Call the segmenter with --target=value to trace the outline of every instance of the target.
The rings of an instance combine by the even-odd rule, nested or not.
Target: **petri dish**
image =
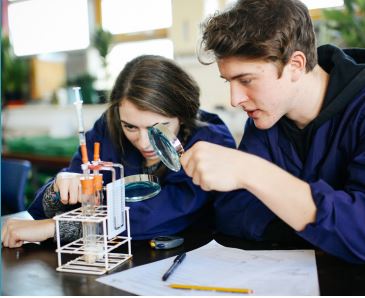
[[[135,175],[128,176],[124,178],[125,186],[125,202],[137,202],[145,200],[150,198],[158,194],[161,190],[158,177],[153,175],[145,174],[139,174]]]
[[[168,127],[161,123],[160,123],[148,128],[149,139],[153,148],[160,159],[168,168],[176,172],[178,172],[181,168],[180,158],[184,151],[183,147],[178,139],[168,128]]]

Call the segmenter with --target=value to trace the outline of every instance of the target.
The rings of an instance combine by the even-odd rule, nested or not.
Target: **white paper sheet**
[[[209,291],[186,290],[174,289],[167,287],[172,283],[200,285],[205,286],[247,288],[254,290],[253,295],[263,295],[267,296],[280,295],[319,295],[319,288],[314,250],[287,250],[253,251],[224,247],[213,240],[209,244],[187,253],[185,260],[180,264],[167,281],[163,282],[161,278],[173,261],[174,257],[151,263],[99,278],[97,281],[138,295],[158,296],[163,295],[175,296],[182,295],[190,296],[227,295],[236,295],[238,294]]]

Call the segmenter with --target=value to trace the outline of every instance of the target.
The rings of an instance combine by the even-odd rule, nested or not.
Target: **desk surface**
[[[20,248],[14,249],[2,248],[2,295],[37,295],[41,296],[46,295],[127,295],[131,294],[95,281],[98,276],[58,272],[55,269],[57,265],[56,245],[50,240],[39,245],[29,243]],[[113,271],[120,271],[140,265],[170,257],[179,253],[197,248],[207,243],[213,238],[222,245],[246,249],[291,249],[303,247],[282,246],[274,243],[254,242],[221,235],[210,235],[199,233],[195,231],[187,231],[181,234],[185,239],[184,244],[178,248],[167,251],[160,251],[151,249],[147,241],[132,241],[132,250],[133,258]],[[365,295],[365,265],[350,264],[320,251],[316,251],[316,257],[321,295]]]

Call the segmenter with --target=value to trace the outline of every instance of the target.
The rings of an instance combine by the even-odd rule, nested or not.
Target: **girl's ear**
[[[304,53],[300,51],[295,51],[292,55],[289,61],[289,64],[291,72],[292,77],[292,81],[297,81],[306,71],[306,57]]]

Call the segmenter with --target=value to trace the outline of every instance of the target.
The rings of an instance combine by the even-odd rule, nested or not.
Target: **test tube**
[[[103,175],[99,173],[98,174],[94,174],[96,196],[96,200],[95,202],[96,206],[103,205],[105,205],[103,191]]]
[[[98,172],[100,171],[95,169],[93,172],[94,177],[96,194],[97,198],[96,205],[104,205],[103,186],[103,175]],[[96,165],[100,165],[100,143],[95,141],[94,146],[94,157],[93,164]]]
[[[89,264],[93,264],[98,259],[102,256],[102,245],[99,240],[101,231],[100,227],[100,223],[89,221],[91,222],[86,221],[82,223],[83,233],[84,253],[84,260]],[[89,176],[87,177],[81,177],[81,190],[82,212],[83,216],[92,216],[95,214],[95,210],[97,198],[95,188],[94,176]]]
[[[80,178],[81,186],[81,194],[82,210],[82,214],[86,216],[90,216],[94,215],[96,202],[96,197],[95,188],[94,177],[92,176],[85,176]]]

